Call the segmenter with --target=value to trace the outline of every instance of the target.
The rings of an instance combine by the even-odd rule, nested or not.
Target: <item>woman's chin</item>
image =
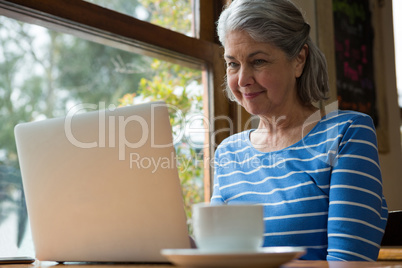
[[[264,106],[265,107],[261,107],[261,105],[242,105],[246,111],[252,115],[258,115],[263,114],[266,109],[267,104],[266,104],[262,106]]]

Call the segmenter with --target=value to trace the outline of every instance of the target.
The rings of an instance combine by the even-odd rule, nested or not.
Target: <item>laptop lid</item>
[[[15,127],[15,134],[28,212],[37,259],[53,261],[141,262],[164,262],[168,261],[159,253],[162,248],[189,248],[189,242],[181,188],[178,176],[170,122],[166,104],[161,101],[131,106],[83,113],[70,112],[66,117],[20,124]]]

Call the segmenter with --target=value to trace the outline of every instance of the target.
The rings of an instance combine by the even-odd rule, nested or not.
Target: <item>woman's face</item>
[[[240,104],[250,113],[254,115],[267,116],[278,116],[286,114],[287,111],[300,103],[297,92],[296,80],[302,73],[304,65],[306,49],[302,49],[301,54],[293,60],[289,60],[284,52],[278,48],[267,43],[257,42],[252,39],[247,32],[241,31],[233,31],[227,35],[225,43],[225,59],[227,66],[227,82],[228,86]]]

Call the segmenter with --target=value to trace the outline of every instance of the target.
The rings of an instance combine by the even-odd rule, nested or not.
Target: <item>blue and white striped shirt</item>
[[[301,258],[313,260],[376,261],[387,220],[388,209],[382,191],[382,181],[378,155],[376,134],[372,120],[369,116],[357,112],[347,111],[335,111],[323,117],[305,137],[293,145],[278,151],[264,153],[255,149],[249,139],[251,130],[236,134],[223,141],[218,147],[215,154],[215,162],[214,189],[210,204],[251,203],[263,204],[264,208],[265,237],[263,246],[302,246],[307,248],[307,254]]]

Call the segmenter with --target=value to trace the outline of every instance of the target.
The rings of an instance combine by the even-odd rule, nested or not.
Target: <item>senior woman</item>
[[[327,113],[316,108],[313,104],[328,97],[328,80],[325,58],[309,37],[310,26],[306,23],[300,11],[289,0],[235,0],[222,13],[218,22],[218,34],[224,49],[224,56],[227,66],[227,92],[230,98],[236,101],[250,113],[260,118],[258,128],[233,135],[222,142],[216,150],[215,161],[214,189],[210,204],[226,204],[248,202],[263,204],[265,229],[264,246],[306,246],[307,254],[302,258],[311,260],[372,261],[376,260],[387,219],[387,208],[382,189],[382,181],[378,157],[376,136],[372,118],[359,112],[335,110]]]

